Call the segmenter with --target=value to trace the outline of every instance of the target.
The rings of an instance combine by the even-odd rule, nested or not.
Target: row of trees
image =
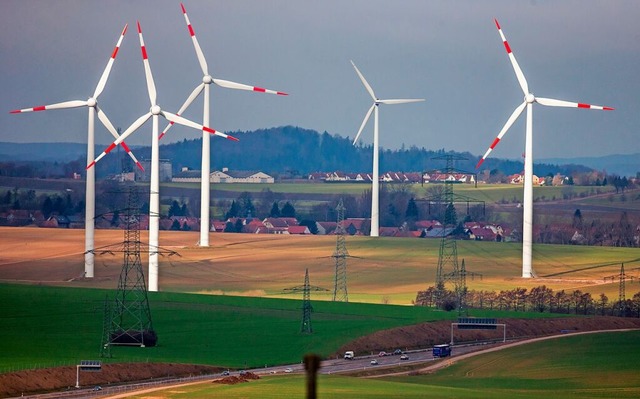
[[[40,210],[46,219],[53,214],[66,215],[71,215],[83,212],[85,207],[84,199],[76,193],[69,191],[64,194],[59,193],[51,194],[46,193],[36,194],[36,190],[21,190],[15,188],[12,190],[7,190],[4,195],[0,195],[0,210],[6,211],[11,209],[16,210],[29,210],[33,211]]]
[[[570,292],[563,290],[555,292],[547,286],[543,285],[528,290],[524,288],[516,288],[511,290],[493,291],[483,291],[470,290],[458,295],[453,291],[445,290],[440,292],[433,286],[424,291],[419,291],[414,302],[417,306],[438,307],[447,310],[453,310],[457,308],[520,311],[540,312],[585,315],[610,315],[628,317],[640,317],[640,292],[633,295],[632,299],[617,300],[611,300],[603,293],[594,298],[590,293],[577,290]]]

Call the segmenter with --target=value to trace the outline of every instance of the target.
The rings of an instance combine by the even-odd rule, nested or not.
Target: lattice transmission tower
[[[451,177],[458,173],[467,173],[455,169],[453,164],[455,160],[466,160],[466,158],[453,155],[444,155],[433,159],[440,160],[446,160],[446,167],[442,172],[447,176],[442,192],[435,198],[428,199],[430,207],[432,202],[436,202],[441,210],[444,206],[442,221],[441,238],[439,247],[438,262],[436,272],[435,297],[435,303],[437,307],[442,307],[446,298],[446,282],[453,283],[453,291],[455,295],[456,306],[460,313],[465,312],[466,294],[467,290],[466,283],[466,277],[468,273],[465,267],[462,271],[458,262],[457,243],[453,232],[456,228],[458,223],[455,205],[456,202],[466,202],[468,208],[470,203],[485,203],[465,196],[454,195],[453,185],[455,181]]]
[[[307,267],[305,274],[303,293],[303,316],[301,326],[301,333],[309,333],[309,334],[313,332],[311,321],[311,314],[313,310],[310,300],[310,294],[309,275]]]
[[[629,310],[627,305],[625,287],[627,279],[633,280],[633,276],[630,276],[625,273],[624,266],[622,262],[619,274],[606,277],[604,279],[605,283],[609,279],[615,282],[615,278],[619,280],[619,296],[618,301],[614,309],[615,314],[623,317],[627,316]]]
[[[141,243],[140,239],[138,193],[134,186],[129,191],[128,206],[126,212],[126,226],[123,245],[124,260],[115,297],[110,306],[104,309],[110,313],[109,319],[105,318],[106,330],[103,334],[103,349],[110,345],[155,346],[157,339],[157,335],[153,327],[147,292],[140,254]]]
[[[336,208],[337,214],[337,224],[336,231],[337,239],[335,253],[331,256],[335,258],[335,269],[334,286],[333,301],[337,301],[348,302],[347,277],[347,258],[349,254],[346,247],[344,217],[345,208],[341,198]]]

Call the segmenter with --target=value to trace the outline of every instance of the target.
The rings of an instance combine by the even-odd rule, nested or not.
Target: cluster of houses
[[[442,183],[449,182],[474,184],[476,181],[476,174],[452,173],[447,173],[393,172],[387,172],[379,175],[380,182],[391,183],[434,183],[432,182]],[[368,173],[348,173],[336,171],[334,172],[319,172],[313,173],[308,176],[308,181],[322,181],[328,183],[372,183],[372,175]]]
[[[226,220],[215,220],[211,222],[210,232],[226,232],[231,227],[234,232],[249,234],[313,235],[312,230],[318,235],[329,235],[336,234],[337,222],[315,222],[315,228],[300,224],[296,218],[279,217],[262,219],[254,218],[230,218]],[[0,225],[7,226],[36,226],[46,228],[84,228],[84,221],[82,217],[76,216],[53,215],[45,219],[41,211],[14,210],[0,213]],[[453,233],[453,228],[449,227],[445,228],[438,221],[428,220],[423,220],[414,222],[411,227],[407,226],[395,227],[380,227],[379,236],[386,237],[440,238]],[[487,223],[469,222],[464,224],[464,235],[466,239],[489,241],[511,241],[510,231],[501,226]],[[173,216],[160,219],[160,230],[200,231],[200,219],[195,217]],[[127,215],[105,214],[97,218],[95,223],[97,229],[125,229],[127,225]],[[343,230],[346,235],[367,235],[370,227],[370,222],[368,218],[348,218],[343,221]],[[139,215],[136,220],[141,230],[148,230],[149,220],[149,215]],[[240,231],[235,230],[240,226]]]
[[[413,183],[417,184],[434,183],[455,183],[472,184],[481,183],[476,174],[464,173],[422,172],[386,172],[379,175],[381,183]],[[235,171],[224,168],[210,173],[209,178],[210,183],[239,183],[272,184],[276,181],[273,176],[261,171]],[[307,180],[311,182],[340,183],[372,183],[372,173],[350,173],[335,171],[333,172],[316,172],[308,175]],[[160,181],[184,183],[195,183],[201,181],[201,171],[185,168],[174,175],[171,171],[171,162],[167,160],[161,160]],[[148,174],[139,170],[135,172],[124,173],[114,176],[113,179],[121,181],[148,181]],[[533,175],[533,185],[561,185],[565,183],[568,177],[557,175],[550,179]],[[523,184],[524,174],[512,174],[505,179],[511,184]]]

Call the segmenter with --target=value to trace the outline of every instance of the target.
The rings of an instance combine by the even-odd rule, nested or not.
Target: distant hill
[[[3,161],[37,161],[60,162],[67,162],[76,160],[80,157],[86,157],[86,151],[87,145],[82,143],[20,143],[0,142],[0,158]]]
[[[565,165],[574,164],[587,166],[595,170],[601,171],[605,171],[610,175],[615,175],[631,177],[635,177],[640,171],[640,153],[635,154],[619,155],[610,155],[598,157],[563,158],[554,158],[540,159],[539,162],[558,165]]]
[[[228,132],[239,138],[239,143],[212,138],[211,169],[260,170],[274,174],[306,174],[319,171],[363,172],[370,169],[372,161],[372,145],[353,146],[349,138],[292,126],[286,126],[246,132]],[[433,150],[413,146],[396,150],[381,150],[380,165],[382,171],[417,172],[444,168],[446,164],[444,160],[433,159],[445,155],[456,155],[466,159],[453,164],[456,169],[473,173],[479,156],[468,153],[447,152],[443,149]],[[639,155],[615,155],[595,158],[551,159],[537,160],[535,168],[536,174],[545,175],[558,173],[567,174],[593,169],[623,176],[635,176],[640,170]],[[60,163],[77,161],[86,162],[86,143],[18,143],[0,142],[0,161],[27,162],[56,162]],[[200,169],[201,139],[186,140],[162,145],[160,158],[172,160],[174,171],[178,171],[183,167]],[[490,158],[484,164],[485,168],[499,170],[505,174],[520,173],[524,167],[521,161]],[[139,159],[149,159],[151,147],[136,147],[134,151]],[[103,161],[103,172],[108,163],[113,163],[115,170],[120,167],[111,153],[111,159]],[[96,155],[103,151],[105,144],[96,145]]]

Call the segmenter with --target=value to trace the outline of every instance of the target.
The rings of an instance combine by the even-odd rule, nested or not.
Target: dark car
[[[398,349],[396,349],[393,353],[393,355],[401,355],[403,353],[402,350]]]

